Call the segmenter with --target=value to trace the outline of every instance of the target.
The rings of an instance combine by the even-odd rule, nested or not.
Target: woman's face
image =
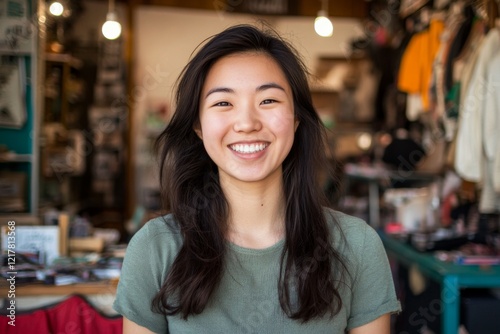
[[[298,124],[294,115],[293,98],[291,89],[285,76],[278,64],[270,57],[262,53],[238,53],[219,59],[211,68],[204,84],[200,98],[200,125],[195,131],[203,141],[205,149],[211,158],[218,166],[221,182],[270,182],[282,176],[282,163],[291,149]]]

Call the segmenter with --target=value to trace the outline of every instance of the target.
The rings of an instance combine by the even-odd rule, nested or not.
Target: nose
[[[242,106],[235,114],[235,118],[234,121],[233,128],[235,132],[249,132],[258,131],[262,128],[262,124],[260,118],[259,112],[251,105]]]

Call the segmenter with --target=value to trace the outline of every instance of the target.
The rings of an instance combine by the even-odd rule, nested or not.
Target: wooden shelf
[[[69,54],[45,53],[45,60],[48,61],[58,63],[66,63],[75,68],[80,68],[83,66],[83,62],[79,59]]]
[[[41,223],[41,218],[38,216],[31,214],[27,213],[11,212],[0,212],[0,226],[5,225],[7,225],[8,221],[14,221],[16,222],[16,226],[27,225],[40,225]]]
[[[0,163],[17,162],[32,162],[32,155],[30,154],[19,154],[11,153],[7,153],[5,154],[0,154]]]
[[[52,295],[66,295],[77,294],[88,295],[111,294],[115,294],[118,280],[112,280],[108,281],[104,281],[88,283],[81,283],[68,285],[54,286],[56,285],[33,284],[18,284],[15,291],[16,297],[18,297]],[[0,296],[7,296],[9,288],[3,285],[0,288]]]

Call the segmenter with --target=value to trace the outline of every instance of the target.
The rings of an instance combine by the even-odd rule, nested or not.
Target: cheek
[[[219,118],[211,117],[200,117],[200,124],[202,136],[202,140],[204,141],[205,146],[209,145],[213,145],[217,142],[221,141],[226,131],[227,126],[223,119]]]
[[[293,139],[296,126],[296,121],[295,117],[292,112],[286,111],[282,111],[284,112],[274,114],[269,120],[269,127],[272,128],[275,133],[285,136],[289,136],[292,141]]]

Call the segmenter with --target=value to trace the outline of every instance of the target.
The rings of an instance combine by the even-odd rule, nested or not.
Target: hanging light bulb
[[[333,25],[329,18],[328,19],[327,14],[322,11],[319,11],[314,23],[314,27],[317,34],[323,37],[328,37],[332,36],[333,32]]]
[[[102,28],[102,32],[104,36],[108,39],[113,40],[117,38],[121,35],[121,24],[117,21],[117,17],[116,13],[112,12],[109,12],[106,16],[107,21],[103,24]]]
[[[319,36],[325,37],[329,37],[332,36],[333,32],[333,25],[329,18],[328,17],[328,0],[322,0],[322,8],[318,13],[314,23],[314,28],[316,32]]]
[[[114,0],[110,0],[109,3],[109,8],[108,12],[106,16],[106,21],[103,25],[102,28],[102,32],[105,38],[110,39],[108,40],[113,40],[117,38],[121,35],[121,25],[118,21],[117,18],[118,18],[116,13],[114,9]]]
[[[57,1],[54,1],[49,7],[49,11],[51,15],[56,16],[60,16],[62,15],[64,11],[64,7],[61,2]]]

